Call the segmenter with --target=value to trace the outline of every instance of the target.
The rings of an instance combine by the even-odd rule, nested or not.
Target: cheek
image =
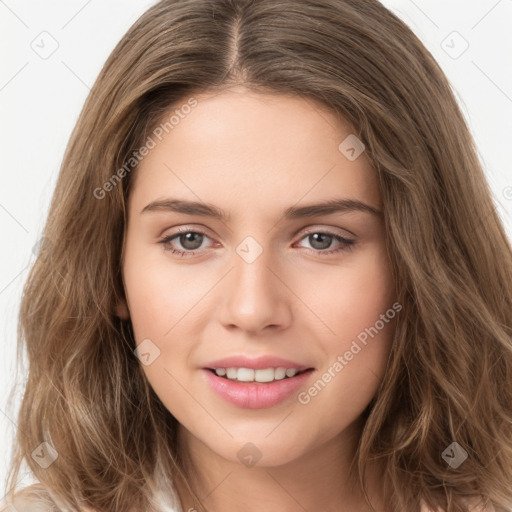
[[[137,343],[147,337],[161,340],[171,335],[173,327],[180,318],[188,312],[197,300],[197,296],[200,292],[204,293],[204,287],[196,286],[190,272],[191,267],[172,265],[165,256],[163,249],[156,251],[152,248],[146,250],[142,247],[128,248],[123,270],[127,298],[129,303],[130,315]]]
[[[149,353],[147,360],[141,355],[142,369],[152,388],[167,409],[173,413],[178,412],[177,418],[182,419],[179,412],[187,411],[188,416],[200,420],[200,412],[193,407],[193,403],[180,385],[188,368],[187,363],[192,343],[182,343],[184,331],[193,321],[193,306],[197,301],[198,288],[191,281],[190,275],[182,271],[183,267],[172,266],[159,251],[148,251],[141,247],[127,245],[126,257],[123,270],[126,292],[136,344],[144,348],[140,350],[141,354]]]
[[[212,279],[205,279],[193,265],[177,265],[171,262],[162,249],[147,248],[134,244],[132,248],[127,244],[126,257],[123,270],[126,293],[136,344],[144,348],[144,353],[150,352],[149,361],[140,360],[144,364],[142,368],[155,392],[168,407],[172,398],[173,409],[191,405],[179,384],[193,367],[193,356],[204,321],[210,316],[204,314],[205,294],[214,283]]]
[[[308,403],[314,407],[321,407],[328,423],[338,425],[342,418],[358,416],[374,395],[384,374],[391,345],[397,313],[393,307],[394,299],[394,286],[387,257],[380,247],[373,252],[369,251],[355,263],[337,272],[330,285],[331,297],[324,297],[325,304],[316,306],[325,312],[325,323],[330,326],[335,335],[322,337],[324,350],[327,355],[324,365],[318,373],[318,378],[302,396],[302,403]]]
[[[320,316],[324,325],[329,326],[329,331],[317,338],[325,357],[316,382],[303,396],[303,403],[315,402],[316,408],[325,403],[325,414],[332,415],[332,419],[336,425],[340,417],[358,415],[374,395],[384,374],[391,345],[397,313],[393,308],[394,298],[394,288],[389,261],[383,248],[379,246],[360,253],[360,257],[347,260],[347,264],[336,268],[331,278],[323,281],[328,284],[324,289],[325,293],[316,295],[311,305],[312,310],[321,312]]]
[[[308,305],[318,316],[328,330],[328,335],[322,337],[328,345],[329,352],[341,350],[361,333],[375,325],[392,305],[394,298],[394,289],[389,262],[384,249],[379,245],[356,254],[350,256],[319,279],[316,275],[300,279],[301,287],[300,293],[305,297]],[[321,283],[323,288],[318,288]]]

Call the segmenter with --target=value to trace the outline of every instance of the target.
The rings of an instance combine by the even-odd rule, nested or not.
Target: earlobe
[[[129,310],[125,300],[123,298],[117,305],[115,309],[115,313],[120,319],[124,320],[128,320],[130,317]]]

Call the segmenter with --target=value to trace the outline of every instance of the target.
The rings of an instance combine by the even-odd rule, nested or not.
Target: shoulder
[[[58,510],[42,484],[38,483],[23,488],[17,492],[12,496],[8,495],[0,508],[0,512],[23,512],[27,511],[40,512],[56,512]]]
[[[468,512],[496,512],[494,506],[489,503],[486,507],[483,503],[483,501],[475,497],[476,498],[469,498],[465,500],[468,507]],[[440,509],[432,509],[427,507],[425,503],[422,503],[421,508],[421,512],[441,512]]]
[[[22,489],[12,496],[6,496],[5,501],[0,508],[0,512],[26,512],[30,511],[37,512],[57,512],[57,509],[45,489],[41,484],[33,484]]]
[[[57,505],[50,496],[46,488],[40,483],[36,483],[23,488],[12,496],[6,496],[0,504],[0,512],[64,512]],[[178,508],[163,506],[167,512],[183,512],[179,505],[174,505]],[[80,512],[96,512],[91,508],[82,508]]]
[[[12,497],[6,496],[0,506],[0,512],[61,512],[61,510],[50,497],[48,492],[42,484],[37,483],[28,486],[20,490]],[[87,509],[83,509],[82,512],[94,512]]]

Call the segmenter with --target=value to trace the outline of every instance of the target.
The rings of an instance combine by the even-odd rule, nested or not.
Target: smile
[[[202,369],[203,373],[211,389],[225,401],[240,408],[255,409],[268,408],[280,404],[300,390],[305,384],[314,370],[310,368],[299,372],[295,369],[284,369],[285,376],[279,378],[283,373],[283,367],[257,370],[245,368],[234,368]],[[264,381],[255,381],[260,370],[262,373]],[[217,375],[218,370],[227,373],[224,375]],[[290,376],[285,374],[289,370]]]

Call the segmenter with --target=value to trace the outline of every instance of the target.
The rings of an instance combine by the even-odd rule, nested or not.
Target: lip
[[[312,368],[312,367],[278,357],[270,356],[261,356],[257,358],[249,358],[245,356],[233,356],[209,362],[205,365],[203,369],[231,368],[233,367],[238,368],[261,369],[282,367],[289,368],[294,368],[300,371]]]
[[[251,409],[258,409],[269,408],[278,404],[289,398],[301,388],[305,385],[314,369],[310,368],[299,374],[293,377],[275,381],[269,383],[239,382],[235,381],[216,375],[214,371],[205,368],[201,371],[213,391],[227,402],[240,408]]]

